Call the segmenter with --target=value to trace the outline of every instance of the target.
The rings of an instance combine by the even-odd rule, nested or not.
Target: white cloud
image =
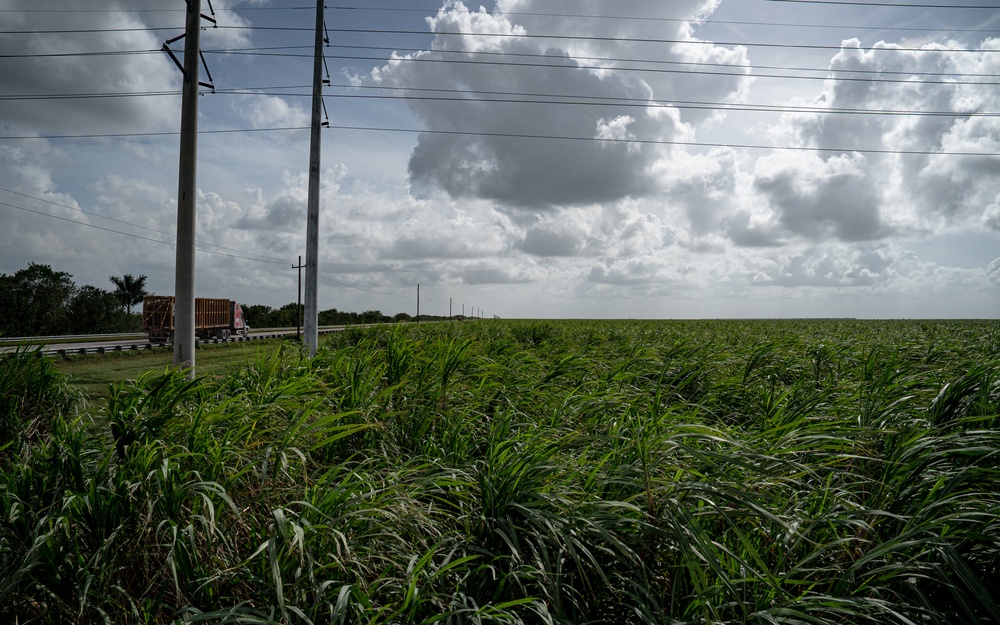
[[[663,147],[648,144],[514,138],[506,134],[580,138],[677,140],[691,137],[691,129],[674,110],[652,105],[643,116],[633,117],[607,101],[608,96],[628,102],[656,102],[674,89],[694,88],[701,79],[670,74],[644,75],[640,72],[616,71],[635,55],[651,54],[650,59],[682,61],[711,54],[712,46],[674,46],[666,55],[636,41],[653,32],[659,37],[686,37],[684,25],[665,21],[652,30],[647,22],[632,20],[593,20],[593,39],[548,38],[559,32],[558,22],[543,15],[552,8],[537,0],[498,2],[498,13],[472,12],[459,2],[448,2],[429,23],[437,34],[433,50],[397,57],[375,73],[377,84],[397,88],[431,86],[462,91],[465,95],[460,103],[413,100],[410,105],[427,129],[483,134],[422,134],[409,162],[410,179],[419,187],[442,188],[455,198],[476,197],[494,200],[513,210],[589,204],[649,195],[659,187],[653,168],[664,153]],[[673,15],[698,12],[705,3],[691,2],[669,6],[645,0],[624,5],[608,1],[591,3],[587,10],[595,14]],[[737,76],[703,87],[707,97],[736,98],[745,80]],[[553,114],[554,105],[529,102],[540,99],[537,94],[552,94],[561,100],[582,98],[588,105],[561,105]],[[452,64],[427,61],[458,59],[465,61],[487,60],[472,53],[484,52],[509,54],[498,64],[467,62]],[[717,53],[728,60],[745,63],[744,51],[725,50]],[[500,90],[514,95],[503,97],[515,102],[491,102],[488,93]],[[441,34],[450,32],[471,33],[460,37]]]
[[[1000,110],[1000,92],[976,74],[1000,74],[1000,56],[994,52],[944,52],[948,49],[1000,49],[1000,38],[976,42],[920,31],[918,44],[895,31],[876,33],[824,28],[808,32],[834,49],[808,51],[709,43],[789,39],[789,31],[716,21],[727,10],[746,10],[730,0],[592,0],[571,11],[604,18],[551,16],[560,11],[545,0],[499,0],[491,11],[447,0],[425,20],[418,12],[353,11],[349,27],[392,30],[375,15],[427,30],[426,36],[350,39],[338,32],[338,43],[395,47],[401,52],[370,63],[327,59],[351,98],[327,98],[333,125],[423,128],[425,134],[324,130],[320,233],[321,307],[411,312],[417,282],[434,300],[473,303],[509,316],[995,316],[1000,308],[1000,202],[998,157],[939,155],[935,151],[1000,152],[1000,125],[988,113]],[[0,207],[0,271],[11,272],[36,261],[73,273],[78,282],[105,286],[110,273],[145,273],[156,292],[172,291],[174,247],[137,237],[168,239],[175,226],[178,142],[167,138],[0,141],[0,190],[0,201],[17,207]],[[199,137],[199,291],[276,306],[295,299],[296,259],[304,254],[308,132],[208,134]],[[180,74],[164,53],[119,56],[0,59],[0,94],[179,90]],[[0,102],[0,135],[101,134],[177,130],[180,97],[170,96]],[[0,53],[91,51],[97,46],[157,50],[165,38],[181,33],[183,12],[55,15],[8,11],[12,29],[178,26],[176,31],[124,31],[99,35],[0,35]],[[203,129],[308,125],[307,97],[215,94],[200,98]],[[303,84],[311,73],[311,58],[206,54],[218,87]],[[226,25],[292,25],[305,31],[205,30],[208,49],[301,44],[311,15],[277,11],[218,11]],[[786,115],[691,108],[687,102],[799,104],[820,110]],[[828,66],[827,80],[750,78],[750,65]],[[767,150],[685,144],[778,145],[812,150]],[[158,9],[153,0],[117,1],[107,8]],[[960,112],[956,115],[860,114],[860,110]],[[435,96],[402,101],[364,98],[374,94]],[[772,20],[805,19],[797,5]],[[846,8],[827,7],[846,14],[838,22],[864,24]],[[35,8],[37,1],[7,0],[13,9]],[[46,0],[47,6],[72,7],[66,0]],[[214,8],[248,6],[219,0]],[[79,224],[107,226],[125,236]],[[411,90],[379,93],[374,86]]]
[[[250,95],[234,102],[238,113],[249,122],[252,128],[295,127],[308,127],[311,120],[311,113],[301,108],[293,105],[286,100],[277,96],[255,95]]]

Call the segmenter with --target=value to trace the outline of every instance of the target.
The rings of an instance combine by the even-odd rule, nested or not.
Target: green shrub
[[[20,346],[15,351],[0,355],[0,457],[13,453],[23,444],[37,439],[48,431],[53,417],[68,410],[73,402],[70,392],[50,359],[42,357],[37,347]]]

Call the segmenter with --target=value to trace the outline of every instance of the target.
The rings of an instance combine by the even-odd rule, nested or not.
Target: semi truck
[[[214,298],[195,298],[195,331],[196,337],[203,340],[218,339],[227,339],[234,336],[246,337],[249,332],[240,303],[231,300]],[[146,296],[143,300],[143,327],[151,342],[173,342],[175,319],[175,296]]]

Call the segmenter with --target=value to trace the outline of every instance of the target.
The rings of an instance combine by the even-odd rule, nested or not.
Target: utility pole
[[[196,188],[200,39],[201,0],[187,0],[185,47],[183,68],[184,72],[179,158],[177,230],[175,277],[174,332],[174,366],[188,368],[191,378],[195,376],[195,249],[196,227]]]
[[[306,253],[306,287],[305,298],[304,343],[310,357],[315,356],[318,344],[318,245],[319,213],[321,134],[323,45],[324,10],[324,0],[317,0],[314,52],[312,111],[308,192]]]
[[[298,281],[297,279],[298,292],[296,314],[296,327],[297,331],[296,334],[297,340],[301,341],[301,330],[300,332],[302,317],[302,268],[306,266],[302,262],[302,256],[298,255],[298,264],[292,267],[298,269]]]
[[[452,298],[449,298],[449,320],[451,320],[452,316]]]
[[[420,306],[420,286],[421,285],[417,284],[416,299],[416,319],[419,324]]]

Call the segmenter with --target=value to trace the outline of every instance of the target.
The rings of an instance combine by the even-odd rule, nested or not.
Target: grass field
[[[59,373],[99,387],[96,374],[30,357],[1,359],[0,464],[0,620],[21,623],[630,623],[933,624],[1000,623],[1000,321],[497,321],[351,329],[328,338],[312,361],[287,348],[250,354],[214,370],[199,351],[199,371],[211,374],[193,382],[158,365],[103,372],[123,379],[106,396],[84,401]]]
[[[166,350],[159,350],[152,352],[114,352],[103,355],[72,356],[56,360],[55,367],[67,377],[67,381],[90,398],[97,399],[108,396],[112,385],[128,380],[133,380],[148,372],[155,371],[163,372],[173,364],[173,352]],[[218,377],[245,367],[247,363],[277,353],[282,343],[278,340],[199,345],[196,355],[196,367],[199,376]]]

